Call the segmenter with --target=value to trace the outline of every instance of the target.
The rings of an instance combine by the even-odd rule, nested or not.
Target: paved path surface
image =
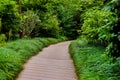
[[[70,41],[66,41],[68,42],[64,42],[52,45],[46,48],[44,48],[42,52],[41,52],[37,55],[33,57],[26,63],[24,67],[26,68],[20,73],[20,74],[16,80],[77,80],[73,64],[68,52],[68,47],[70,43]]]

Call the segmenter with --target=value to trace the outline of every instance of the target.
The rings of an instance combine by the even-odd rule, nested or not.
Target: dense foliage
[[[83,7],[82,5],[81,9],[83,8],[86,10],[81,10],[83,11],[81,15],[80,16],[80,21],[82,21],[81,29],[79,30],[79,34],[80,34],[88,39],[90,43],[98,44],[106,47],[107,46],[106,50],[108,51],[106,53],[114,57],[119,57],[120,55],[119,47],[120,43],[119,34],[120,36],[119,32],[120,34],[119,27],[120,29],[119,24],[119,13],[120,15],[119,11],[120,1],[118,0],[99,1],[98,1],[94,3],[93,4],[94,0],[89,0],[87,1],[82,1],[80,2],[85,2],[85,4],[87,4],[87,5]],[[102,5],[96,5],[94,4],[98,4],[99,3]],[[90,5],[92,5],[92,7],[89,6]],[[90,7],[85,8],[87,7],[86,6],[88,6]],[[90,3],[91,4],[88,4],[86,3]]]
[[[76,26],[77,22],[76,24],[76,21],[73,20],[74,14],[76,10],[74,6],[73,4],[72,6],[72,0],[71,1],[67,0],[59,0],[61,1],[55,0],[51,0],[47,1],[41,0],[35,0],[37,1],[32,0],[28,1],[30,0],[22,0],[21,2],[22,6],[20,7],[22,7],[22,11],[26,11],[28,9],[33,10],[38,12],[39,19],[41,20],[41,25],[40,25],[41,27],[37,30],[39,30],[39,34],[41,34],[38,36],[46,36],[53,37],[57,37],[61,35],[64,36],[68,36],[66,37],[73,39],[71,38],[76,38],[77,35],[78,37],[77,29],[79,29],[79,26]]]
[[[42,48],[54,43],[55,43],[65,40],[66,38],[57,39],[51,38],[35,38],[30,40],[28,39],[17,40],[9,43],[5,46],[0,48],[0,80],[15,80],[15,77],[17,77],[17,75],[23,68],[23,66],[22,66],[25,61],[26,63],[26,59],[27,60],[32,56],[36,54],[37,54],[38,51],[42,50]]]
[[[120,48],[119,50],[120,44],[120,1],[118,0],[113,0],[115,1],[111,1],[108,6],[110,7],[110,11],[114,12],[116,15],[117,20],[114,24],[111,30],[111,34],[115,35],[112,37],[111,38],[109,46],[109,50],[108,48],[110,54],[115,57],[120,57]]]
[[[119,58],[117,59],[115,63],[111,63],[113,59],[114,58],[110,57],[106,54],[105,53],[105,48],[102,47],[89,44],[88,45],[88,41],[86,39],[82,38],[81,38],[77,40],[72,42],[70,45],[70,52],[71,56],[73,59],[75,66],[78,77],[78,80],[118,80],[120,79],[119,74],[120,74],[119,67],[120,69],[120,65],[119,61],[120,62]]]
[[[85,12],[82,16],[84,18],[84,22],[82,26],[82,29],[80,30],[84,31],[81,33],[86,36],[85,37],[89,38],[91,40],[99,40],[107,42],[109,42],[111,37],[112,37],[112,34],[110,32],[112,23],[115,22],[115,18],[111,15],[113,15],[113,13],[106,11],[101,10],[94,8],[92,9],[90,9]]]
[[[120,0],[1,0],[0,3],[0,46],[6,45],[6,41],[7,41],[19,38],[20,35],[19,31],[21,30],[22,32],[21,34],[23,38],[46,37],[51,37],[58,38],[62,36],[66,36],[69,39],[75,39],[81,36],[87,39],[88,43],[91,44],[102,46],[106,49],[105,50],[104,54],[110,57],[113,57],[113,62],[112,60],[110,64],[114,63],[116,68],[120,66],[119,62],[120,54],[120,48],[119,50],[120,44]],[[118,72],[112,68],[111,69],[114,73]],[[102,54],[100,53],[95,53],[98,54]]]
[[[1,24],[1,28],[0,26],[1,30],[0,33],[2,33],[6,34],[7,38],[9,39],[13,36],[14,39],[16,33],[17,33],[19,21],[19,16],[17,6],[18,8],[18,6],[15,1],[9,0],[1,0],[0,3],[0,12]]]

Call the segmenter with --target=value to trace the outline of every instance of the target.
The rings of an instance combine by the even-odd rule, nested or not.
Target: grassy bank
[[[37,54],[37,52],[39,52],[43,48],[51,44],[59,42],[65,40],[64,38],[59,39],[47,38],[36,38],[32,39],[22,39],[11,42],[4,46],[0,48],[0,80],[14,80],[15,78],[18,74],[23,68],[23,64],[32,56]]]
[[[69,46],[71,56],[73,59],[76,70],[76,72],[78,76],[78,80],[119,80],[120,78],[118,75],[119,75],[119,69],[117,68],[120,68],[120,66],[118,66],[118,62],[114,63],[112,63],[112,59],[110,56],[109,58],[107,54],[105,54],[105,49],[102,47],[90,45],[88,45],[86,40],[75,40],[77,41],[73,41],[70,45],[70,48]]]

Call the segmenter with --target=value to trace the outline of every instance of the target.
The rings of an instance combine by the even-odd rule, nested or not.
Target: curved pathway
[[[73,63],[69,55],[68,48],[68,47],[70,43],[70,41],[66,41],[68,42],[64,42],[52,45],[46,48],[44,48],[42,52],[41,52],[37,55],[33,57],[29,60],[28,61],[24,66],[24,69],[20,74],[16,80],[77,80],[74,68]]]

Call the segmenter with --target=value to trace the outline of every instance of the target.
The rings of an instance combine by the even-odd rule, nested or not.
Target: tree
[[[37,13],[35,13],[34,11],[31,10],[28,10],[22,14],[21,22],[20,22],[20,29],[23,31],[23,36],[26,36],[26,37],[32,37],[32,34],[34,34],[34,36],[37,35],[38,33],[36,33],[36,32],[39,32],[36,29],[38,29],[37,27],[39,27],[41,23],[41,21],[38,16]],[[35,32],[36,34],[34,34]],[[35,31],[34,30],[35,30]],[[34,32],[33,32],[34,31]]]
[[[19,21],[19,16],[16,2],[12,0],[1,0],[0,3],[0,16],[2,24],[2,26],[1,33],[7,34],[6,35],[8,39],[9,36],[9,32],[11,28],[12,30],[12,37],[15,37],[15,35],[17,32]]]

